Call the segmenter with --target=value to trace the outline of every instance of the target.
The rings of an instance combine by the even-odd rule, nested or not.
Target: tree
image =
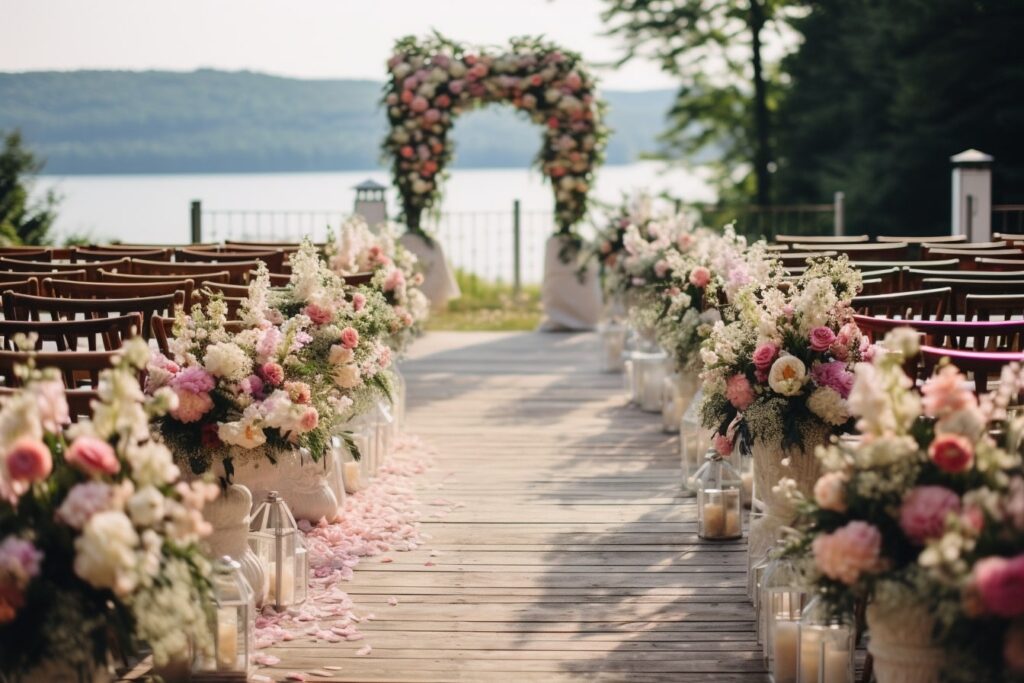
[[[803,37],[801,49],[785,59],[782,66],[791,81],[778,115],[777,193],[782,202],[818,201],[838,190],[846,192],[849,230],[879,234],[940,233],[950,230],[950,156],[973,146],[996,156],[994,199],[1005,204],[1024,201],[1024,142],[1018,131],[1024,116],[1024,65],[1019,56],[1020,35],[1024,34],[1024,3],[1014,0],[812,0],[809,13],[791,24]]]
[[[0,154],[0,243],[36,245],[48,243],[50,229],[56,217],[56,208],[60,199],[52,190],[39,200],[31,201],[31,178],[42,170],[45,163],[24,146],[19,130],[4,135],[4,146]]]
[[[777,69],[766,60],[765,37],[784,35],[786,0],[606,0],[607,7],[601,18],[612,24],[608,34],[626,39],[625,53],[619,64],[638,56],[654,57],[664,70],[683,81],[669,115],[670,126],[663,136],[667,155],[700,162],[714,156],[723,197],[754,198],[759,205],[772,204],[772,175],[774,166],[772,112],[776,105],[778,88]],[[752,168],[752,173],[737,177],[737,169]]]

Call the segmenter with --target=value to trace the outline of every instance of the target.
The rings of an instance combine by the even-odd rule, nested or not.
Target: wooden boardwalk
[[[309,676],[309,680],[364,681],[668,681],[767,682],[753,632],[753,611],[744,594],[744,543],[702,544],[696,537],[693,499],[680,498],[676,438],[662,434],[659,417],[625,406],[620,377],[597,372],[597,338],[593,335],[434,333],[419,341],[403,368],[409,387],[408,429],[438,449],[438,469],[422,479],[421,500],[442,498],[465,505],[438,520],[424,507],[424,529],[431,537],[424,548],[408,553],[391,553],[394,562],[362,561],[349,588],[357,607],[376,618],[361,625],[366,641],[337,644],[294,641],[269,650],[283,661],[263,674],[281,679],[286,671],[308,671],[331,664],[330,677]],[[357,658],[355,651],[365,643],[373,646],[371,655]]]

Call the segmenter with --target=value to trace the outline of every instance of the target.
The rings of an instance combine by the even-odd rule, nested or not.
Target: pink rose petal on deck
[[[255,663],[261,666],[274,666],[281,662],[280,657],[268,654],[259,654],[254,657]]]
[[[290,672],[286,674],[286,680],[303,682],[308,680],[304,674],[297,672]]]
[[[388,601],[388,605],[395,606],[399,603],[398,602],[397,598],[393,597],[389,597]]]
[[[356,655],[361,657],[368,655],[372,652],[372,647],[369,645],[367,645],[357,650]]]

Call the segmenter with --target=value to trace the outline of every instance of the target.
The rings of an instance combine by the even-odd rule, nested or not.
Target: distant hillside
[[[377,104],[382,84],[370,81],[342,80],[298,80],[255,73],[202,70],[190,73],[101,71],[0,73],[0,131],[20,126],[29,144],[47,159],[48,174],[351,170],[377,167],[385,119]],[[506,107],[493,107],[464,116],[455,126],[456,164],[465,167],[526,166],[538,149],[538,130]],[[663,129],[672,91],[604,92],[610,107],[608,123],[615,131],[608,148],[608,163],[627,163],[656,148],[655,136]]]

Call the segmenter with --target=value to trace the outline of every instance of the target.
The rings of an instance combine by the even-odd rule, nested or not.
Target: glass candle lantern
[[[679,442],[682,471],[683,496],[695,496],[697,489],[695,475],[703,463],[703,458],[710,444],[710,436],[708,430],[704,429],[700,423],[699,405],[702,401],[702,395],[699,389],[696,395],[683,415],[680,424]]]
[[[270,491],[265,500],[253,512],[249,538],[252,549],[268,568],[269,586],[268,603],[272,603],[278,609],[302,603],[306,598],[308,579],[308,555],[304,540],[286,503],[276,491]]]
[[[764,631],[763,640],[768,667],[773,683],[797,683],[798,670],[799,624],[803,608],[807,601],[807,595],[802,586],[799,573],[789,560],[777,558],[772,560],[763,573],[760,603],[760,610]]]
[[[660,412],[666,359],[667,355],[661,351],[650,352],[634,351],[631,355],[633,366],[633,379],[635,387],[635,401],[644,412]]]
[[[622,372],[624,368],[624,358],[627,330],[626,326],[618,322],[612,321],[603,325],[599,330],[601,342],[601,367],[603,372],[610,373]]]
[[[255,598],[252,590],[242,574],[240,564],[226,556],[214,562],[211,580],[211,596],[213,603],[210,610],[213,645],[212,656],[208,655],[197,658],[192,680],[232,680],[245,681],[254,668],[253,658],[255,647]]]
[[[754,609],[756,630],[756,641],[758,645],[763,645],[764,635],[764,629],[762,628],[761,607],[761,596],[763,584],[764,574],[770,562],[769,558],[765,556],[756,561],[751,562],[751,566],[748,573],[748,595]]]
[[[662,425],[664,433],[678,433],[680,425],[685,408],[682,395],[680,391],[681,377],[678,373],[673,372],[663,379],[662,396]]]
[[[819,596],[809,601],[802,613],[798,628],[798,668],[797,683],[854,683],[854,632],[850,620],[829,612]]]
[[[376,434],[378,449],[378,461],[375,463],[374,472],[382,465],[384,461],[390,454],[393,447],[394,427],[394,421],[391,403],[385,399],[377,400],[375,411]]]
[[[697,528],[699,537],[708,540],[729,540],[742,538],[741,495],[741,484],[740,475],[724,456],[710,448],[705,457],[706,462],[697,474]]]

